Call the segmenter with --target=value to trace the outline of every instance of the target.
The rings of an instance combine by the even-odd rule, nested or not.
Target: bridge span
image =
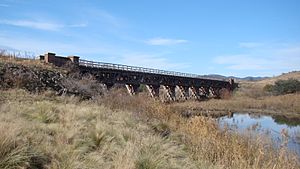
[[[178,72],[147,68],[117,64],[100,62],[95,62],[81,59],[77,56],[69,56],[67,57],[57,56],[53,53],[49,53],[40,56],[40,59],[47,63],[51,63],[57,66],[62,66],[70,62],[78,66],[81,73],[85,74],[86,73],[92,74],[98,81],[106,85],[109,90],[114,84],[124,84],[131,95],[136,95],[141,85],[145,85],[151,97],[159,97],[162,89],[166,95],[168,100],[173,101],[178,100],[197,99],[213,97],[218,98],[220,97],[222,91],[232,92],[238,85],[233,79],[228,80],[230,81],[203,78],[198,75]]]

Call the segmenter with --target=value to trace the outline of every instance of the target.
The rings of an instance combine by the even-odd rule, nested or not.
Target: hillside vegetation
[[[294,72],[284,73],[278,76],[262,80],[257,82],[259,84],[273,84],[277,81],[280,80],[284,80],[293,79],[300,80],[300,71],[292,71]]]

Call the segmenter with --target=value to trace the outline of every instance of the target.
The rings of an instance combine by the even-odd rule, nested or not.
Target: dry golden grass
[[[0,126],[1,130],[0,149],[0,168],[36,168],[64,168],[77,169],[88,168],[150,168],[195,168],[194,162],[188,156],[182,144],[173,140],[163,138],[154,132],[151,125],[146,124],[132,113],[128,111],[112,110],[91,101],[85,101],[79,102],[76,98],[68,97],[60,97],[49,99],[44,95],[32,95],[20,90],[14,90],[12,91],[0,91],[1,100],[0,103]]]
[[[273,84],[276,82],[274,81],[281,80],[287,80],[293,78],[291,79],[295,79],[300,80],[300,71],[295,71],[293,72],[285,73],[281,75],[271,78],[265,79],[257,82],[255,83],[264,85],[269,84]]]
[[[187,119],[182,118],[177,114],[172,113],[162,108],[155,106],[157,111],[153,116],[157,117],[158,116],[163,123],[168,125],[171,130],[181,135],[181,141],[187,145],[187,148],[190,153],[191,158],[201,164],[205,164],[206,167],[217,168],[276,168],[299,168],[299,160],[297,156],[288,152],[286,148],[278,150],[272,147],[273,144],[266,135],[261,135],[257,136],[250,131],[242,135],[232,132],[228,129],[222,130],[219,128],[217,122],[211,118],[201,116],[197,116]]]
[[[206,161],[222,168],[285,168],[295,168],[299,167],[299,162],[297,156],[289,154],[285,148],[278,150],[272,149],[272,143],[264,135],[256,136],[250,132],[243,135],[239,135],[236,133],[232,133],[227,130],[220,130],[214,120],[199,116],[191,119],[182,125],[181,131],[185,133],[189,136],[186,141],[194,159],[199,160]]]
[[[234,97],[230,99],[226,100],[220,100],[214,99],[206,101],[200,102],[196,102],[190,101],[182,103],[177,103],[172,106],[179,110],[183,111],[187,109],[190,109],[195,111],[204,112],[208,111],[212,113],[215,111],[232,112],[249,112],[256,113],[273,114],[277,114],[289,116],[300,116],[300,94],[288,94],[290,95],[274,96],[268,96],[262,97],[258,99],[246,97]]]
[[[256,137],[252,135],[242,135],[219,129],[216,121],[210,118],[202,117],[184,118],[175,113],[171,105],[167,105],[143,96],[130,97],[121,91],[113,92],[104,97],[97,100],[81,101],[75,97],[55,97],[48,93],[41,95],[32,95],[20,90],[12,90],[10,91],[0,91],[0,125],[2,129],[2,141],[0,138],[0,145],[12,145],[0,149],[0,165],[9,168],[33,168],[37,166],[45,168],[134,168],[142,169],[149,168],[276,168],[299,168],[299,162],[296,155],[289,153],[285,148],[278,150],[274,149],[271,144],[264,136]]]
[[[284,73],[281,75],[266,79],[258,81],[240,81],[239,83],[239,87],[240,87],[236,93],[237,96],[249,97],[253,98],[257,98],[270,95],[265,90],[264,92],[264,87],[267,85],[274,85],[276,81],[281,80],[287,80],[291,79],[300,80],[300,71],[292,71],[294,72]]]
[[[37,67],[43,69],[50,70],[54,70],[63,73],[65,73],[69,70],[64,69],[54,66],[51,64],[47,64],[43,62],[38,59],[30,58],[18,58],[10,54],[2,53],[0,48],[0,66],[4,63],[8,63],[17,64],[29,67]]]
[[[105,105],[107,101],[112,109],[126,109],[148,117],[148,122],[153,123],[153,119],[159,120],[159,123],[155,125],[155,129],[161,134],[172,132],[179,136],[172,139],[175,139],[185,144],[190,156],[199,166],[204,165],[205,167],[216,168],[281,168],[299,168],[299,160],[297,156],[288,152],[286,148],[278,149],[273,148],[271,140],[269,140],[267,136],[263,135],[258,136],[251,132],[240,135],[229,130],[221,130],[214,119],[205,117],[198,116],[186,119],[176,113],[172,104],[168,105],[162,104],[153,100],[146,100],[141,96],[134,97],[122,96],[118,93],[115,93],[105,98],[106,102],[101,102]],[[187,110],[190,106],[186,106]]]

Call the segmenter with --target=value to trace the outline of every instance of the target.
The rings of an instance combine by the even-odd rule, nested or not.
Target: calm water
[[[295,152],[300,156],[300,123],[299,119],[287,119],[280,117],[272,117],[270,116],[258,115],[240,114],[236,113],[231,117],[225,116],[219,118],[219,123],[221,127],[228,125],[232,129],[236,130],[239,132],[244,132],[250,129],[256,133],[265,133],[270,135],[275,144],[273,145],[278,147],[284,143],[284,140],[282,136],[284,132],[288,134],[286,143],[289,149]]]

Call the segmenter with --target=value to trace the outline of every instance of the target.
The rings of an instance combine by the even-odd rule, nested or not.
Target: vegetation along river
[[[279,148],[281,146],[287,146],[291,151],[295,152],[300,156],[300,123],[299,119],[286,119],[282,117],[278,116],[259,115],[235,113],[231,116],[223,116],[218,119],[219,123],[222,128],[229,127],[231,130],[236,131],[242,134],[254,134],[258,135],[260,134],[265,135],[269,135],[271,139],[275,146]]]

